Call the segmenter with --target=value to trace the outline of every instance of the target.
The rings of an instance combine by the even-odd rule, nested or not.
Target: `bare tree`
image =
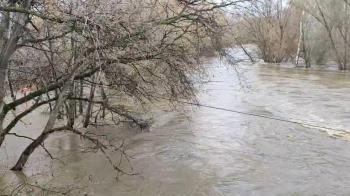
[[[349,10],[347,1],[341,1],[333,0],[329,1],[317,0],[308,2],[305,6],[305,9],[309,15],[311,15],[318,23],[322,25],[327,35],[334,58],[338,65],[339,70],[346,70],[348,62],[348,52],[349,42],[348,38],[349,30],[349,23],[347,22],[349,17]],[[324,47],[325,45],[322,46],[327,49],[327,47]]]
[[[241,19],[239,22],[241,27],[245,29],[242,34],[238,36],[240,40],[257,45],[260,50],[262,59],[266,62],[278,63],[288,59],[295,53],[296,47],[296,40],[297,32],[290,20],[292,12],[291,6],[288,4],[284,5],[284,1],[278,0],[266,0],[262,1],[250,1],[244,8],[240,10]]]
[[[140,105],[161,99],[173,100],[182,99],[194,99],[195,93],[191,75],[202,73],[203,69],[200,65],[200,54],[204,44],[210,43],[222,55],[226,54],[222,47],[220,22],[215,20],[225,7],[235,5],[242,1],[212,1],[186,0],[176,1],[142,0],[130,1],[126,0],[116,1],[112,0],[42,1],[21,0],[23,1],[4,1],[0,4],[2,47],[0,59],[0,144],[22,118],[43,105],[53,106],[46,124],[38,138],[31,138],[32,142],[22,153],[13,170],[22,170],[30,156],[52,133],[66,131],[79,135],[95,144],[106,155],[106,145],[96,136],[85,135],[76,124],[76,106],[75,102],[79,102],[79,113],[85,116],[84,127],[92,126],[101,121],[101,123],[112,122],[116,124],[126,121],[143,129],[149,126],[148,120],[144,120],[133,111],[141,109]],[[8,68],[17,74],[10,74],[14,92],[29,83],[32,87],[33,92],[6,103],[4,99],[8,94],[10,84],[6,81]],[[4,120],[9,111],[28,103],[30,108],[21,109],[8,125],[4,125]],[[128,108],[121,104],[116,104],[118,99],[132,100],[135,108]],[[57,119],[60,113],[65,117],[57,124]],[[113,163],[107,155],[107,160]],[[87,94],[84,90],[90,90]],[[120,170],[116,165],[115,169]]]

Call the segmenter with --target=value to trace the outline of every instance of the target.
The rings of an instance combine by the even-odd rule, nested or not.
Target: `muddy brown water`
[[[324,131],[303,126],[208,108],[186,106],[183,110],[176,111],[162,110],[158,108],[154,115],[154,124],[149,132],[141,132],[128,128],[102,128],[111,136],[122,136],[127,139],[127,152],[132,157],[131,164],[136,175],[130,176],[122,175],[116,180],[116,174],[100,153],[89,153],[84,150],[85,142],[81,143],[79,137],[71,135],[55,135],[45,144],[55,157],[61,159],[52,161],[43,150],[38,149],[31,158],[23,173],[15,173],[8,170],[14,163],[18,155],[28,143],[28,140],[8,137],[0,152],[0,189],[3,194],[24,182],[44,187],[51,190],[60,191],[71,189],[70,195],[90,195],[107,196],[111,195],[132,196],[137,195],[152,196],[157,195],[172,196],[271,195],[350,195],[350,140],[335,137]],[[350,131],[350,73],[298,69],[271,65],[240,65],[239,78],[233,70],[220,65],[213,59],[209,64],[209,81],[200,87],[199,102],[212,106],[299,121]],[[19,133],[33,137],[37,136],[43,123],[45,123],[46,115],[41,113],[34,113],[23,120],[32,124],[21,124],[15,129]],[[54,192],[39,192],[34,188],[22,191],[21,195],[60,195]],[[126,170],[130,169],[127,163],[123,165]]]

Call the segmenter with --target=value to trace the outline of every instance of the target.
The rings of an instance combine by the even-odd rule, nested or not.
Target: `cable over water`
[[[283,122],[295,124],[302,126],[306,128],[317,129],[321,131],[324,131],[331,136],[338,137],[345,139],[350,140],[350,133],[347,131],[343,129],[338,129],[330,127],[320,125],[316,125],[308,122],[299,121],[290,119],[286,119],[279,117],[268,116],[264,115],[247,112],[230,109],[214,106],[198,103],[186,101],[176,100],[174,101],[176,102],[184,104],[207,108],[224,111],[227,112],[235,113],[244,115],[273,120]],[[171,100],[170,99],[162,97],[157,97],[163,99],[167,100]]]

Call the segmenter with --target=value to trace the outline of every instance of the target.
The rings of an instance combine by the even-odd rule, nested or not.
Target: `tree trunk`
[[[83,96],[84,87],[83,86],[83,82],[84,81],[80,80],[80,84],[79,87],[80,85],[79,90],[79,97],[82,98]],[[81,100],[79,100],[79,114],[82,115],[83,113],[83,101]]]
[[[11,168],[11,170],[16,171],[21,171],[27,162],[30,156],[34,151],[34,150],[42,144],[48,137],[51,133],[67,129],[66,127],[59,127],[61,128],[52,129],[45,131],[26,148],[22,153],[15,166]]]
[[[84,128],[88,127],[90,120],[92,109],[93,103],[92,101],[94,98],[96,84],[95,83],[95,79],[92,79],[92,81],[89,98],[88,105],[87,107],[85,116],[83,126]]]
[[[15,51],[16,50],[16,46],[18,39],[20,33],[21,35],[22,29],[22,28],[18,29],[17,29],[9,39],[6,46],[5,45],[1,51],[0,58],[0,113],[2,113],[4,108],[5,102],[4,104],[4,99],[6,95],[6,83],[8,66],[8,62],[12,55]],[[0,116],[0,148],[2,144],[5,136],[3,132],[3,123],[5,116]]]
[[[65,78],[67,79],[62,88],[62,89],[61,93],[60,93],[55,106],[53,110],[50,115],[45,127],[42,132],[40,136],[31,143],[22,153],[20,157],[15,165],[11,170],[17,171],[21,171],[27,162],[29,157],[34,151],[51,133],[69,128],[70,127],[66,126],[58,128],[54,128],[56,122],[57,116],[60,110],[65,103],[67,99],[72,93],[74,82],[74,78],[81,64],[77,64],[70,70],[70,74]]]
[[[348,69],[347,68],[347,64],[348,58],[347,60],[348,46],[348,29],[349,31],[348,22],[348,12],[349,12],[348,8],[348,4],[346,2],[345,7],[345,13],[346,11],[345,20],[345,25],[344,40],[345,44],[344,42],[344,70]]]
[[[20,157],[15,165],[11,170],[17,171],[21,171],[27,162],[29,157],[34,151],[37,147],[41,145],[44,140],[52,133],[58,130],[62,130],[64,128],[58,128],[54,129],[55,124],[57,116],[61,107],[63,106],[65,102],[72,90],[73,80],[68,80],[62,89],[62,91],[60,94],[56,104],[52,112],[49,117],[48,121],[43,131],[40,136],[31,143],[22,153]],[[63,127],[66,128],[68,127]]]
[[[326,19],[325,13],[322,10],[320,6],[318,1],[316,1],[316,5],[318,9],[319,13],[320,11],[321,18],[323,22],[323,24],[326,29],[326,31],[331,42],[331,45],[334,52],[336,56],[336,62],[337,60],[339,70],[344,70],[345,68],[342,61],[342,58],[341,58],[337,48],[336,45],[335,41],[332,34],[332,29],[329,25]]]
[[[310,48],[308,48],[306,44],[305,33],[306,35],[304,25],[303,23],[302,30],[302,45],[304,57],[305,64],[305,68],[310,68],[311,66],[311,57]]]
[[[107,103],[108,99],[107,101],[107,97],[102,83],[101,81],[101,94],[103,102],[106,103]],[[104,119],[106,114],[105,113],[106,111],[105,104],[103,104],[102,107],[102,114],[101,118]]]
[[[243,51],[249,58],[252,63],[256,62],[255,61],[253,58],[242,44],[239,44],[240,47]]]
[[[302,15],[300,20],[299,29],[300,27],[299,32],[300,33],[298,41],[297,52],[295,62],[296,65],[298,65],[299,61],[300,53],[301,43],[303,39],[304,33],[303,34],[304,30],[303,20],[305,13],[304,9],[302,12]]]
[[[5,17],[0,21],[5,28],[5,33],[1,38],[4,44],[2,47],[0,55],[0,148],[4,140],[6,133],[3,132],[3,124],[5,116],[3,110],[5,105],[4,100],[6,93],[6,83],[8,64],[9,60],[13,54],[16,50],[17,43],[22,33],[25,26],[28,15],[20,13],[14,13],[12,18],[10,13],[4,15]],[[18,4],[25,9],[29,9],[31,5],[31,0],[25,0]],[[10,6],[13,6],[14,3],[9,3]]]

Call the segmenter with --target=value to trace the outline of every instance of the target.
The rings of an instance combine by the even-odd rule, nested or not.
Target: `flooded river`
[[[140,195],[149,196],[190,196],[275,195],[350,195],[350,141],[345,137],[337,137],[345,133],[338,134],[297,124],[263,118],[210,108],[191,106],[187,106],[179,111],[154,111],[154,124],[149,132],[141,132],[127,128],[108,128],[113,135],[123,135],[127,144],[127,152],[131,157],[131,164],[136,175],[122,175],[116,180],[116,174],[106,160],[98,153],[85,152],[77,136],[54,136],[46,143],[47,147],[59,160],[52,161],[43,150],[37,150],[30,160],[22,175],[7,170],[16,160],[16,152],[20,152],[28,143],[9,137],[0,153],[0,190],[6,190],[24,182],[58,191],[71,189],[71,195],[132,196]],[[208,61],[208,81],[200,87],[198,99],[200,103],[221,108],[284,119],[350,131],[350,74],[334,71],[322,71],[257,64],[243,64],[239,66],[238,74],[233,70],[221,65],[217,60]],[[34,120],[37,124],[28,125],[22,124],[16,129],[20,132],[34,137],[46,117],[42,114],[34,114],[23,121]],[[34,188],[21,194],[32,195]],[[43,195],[60,195],[54,192],[41,193]],[[130,168],[125,164],[126,170]]]

